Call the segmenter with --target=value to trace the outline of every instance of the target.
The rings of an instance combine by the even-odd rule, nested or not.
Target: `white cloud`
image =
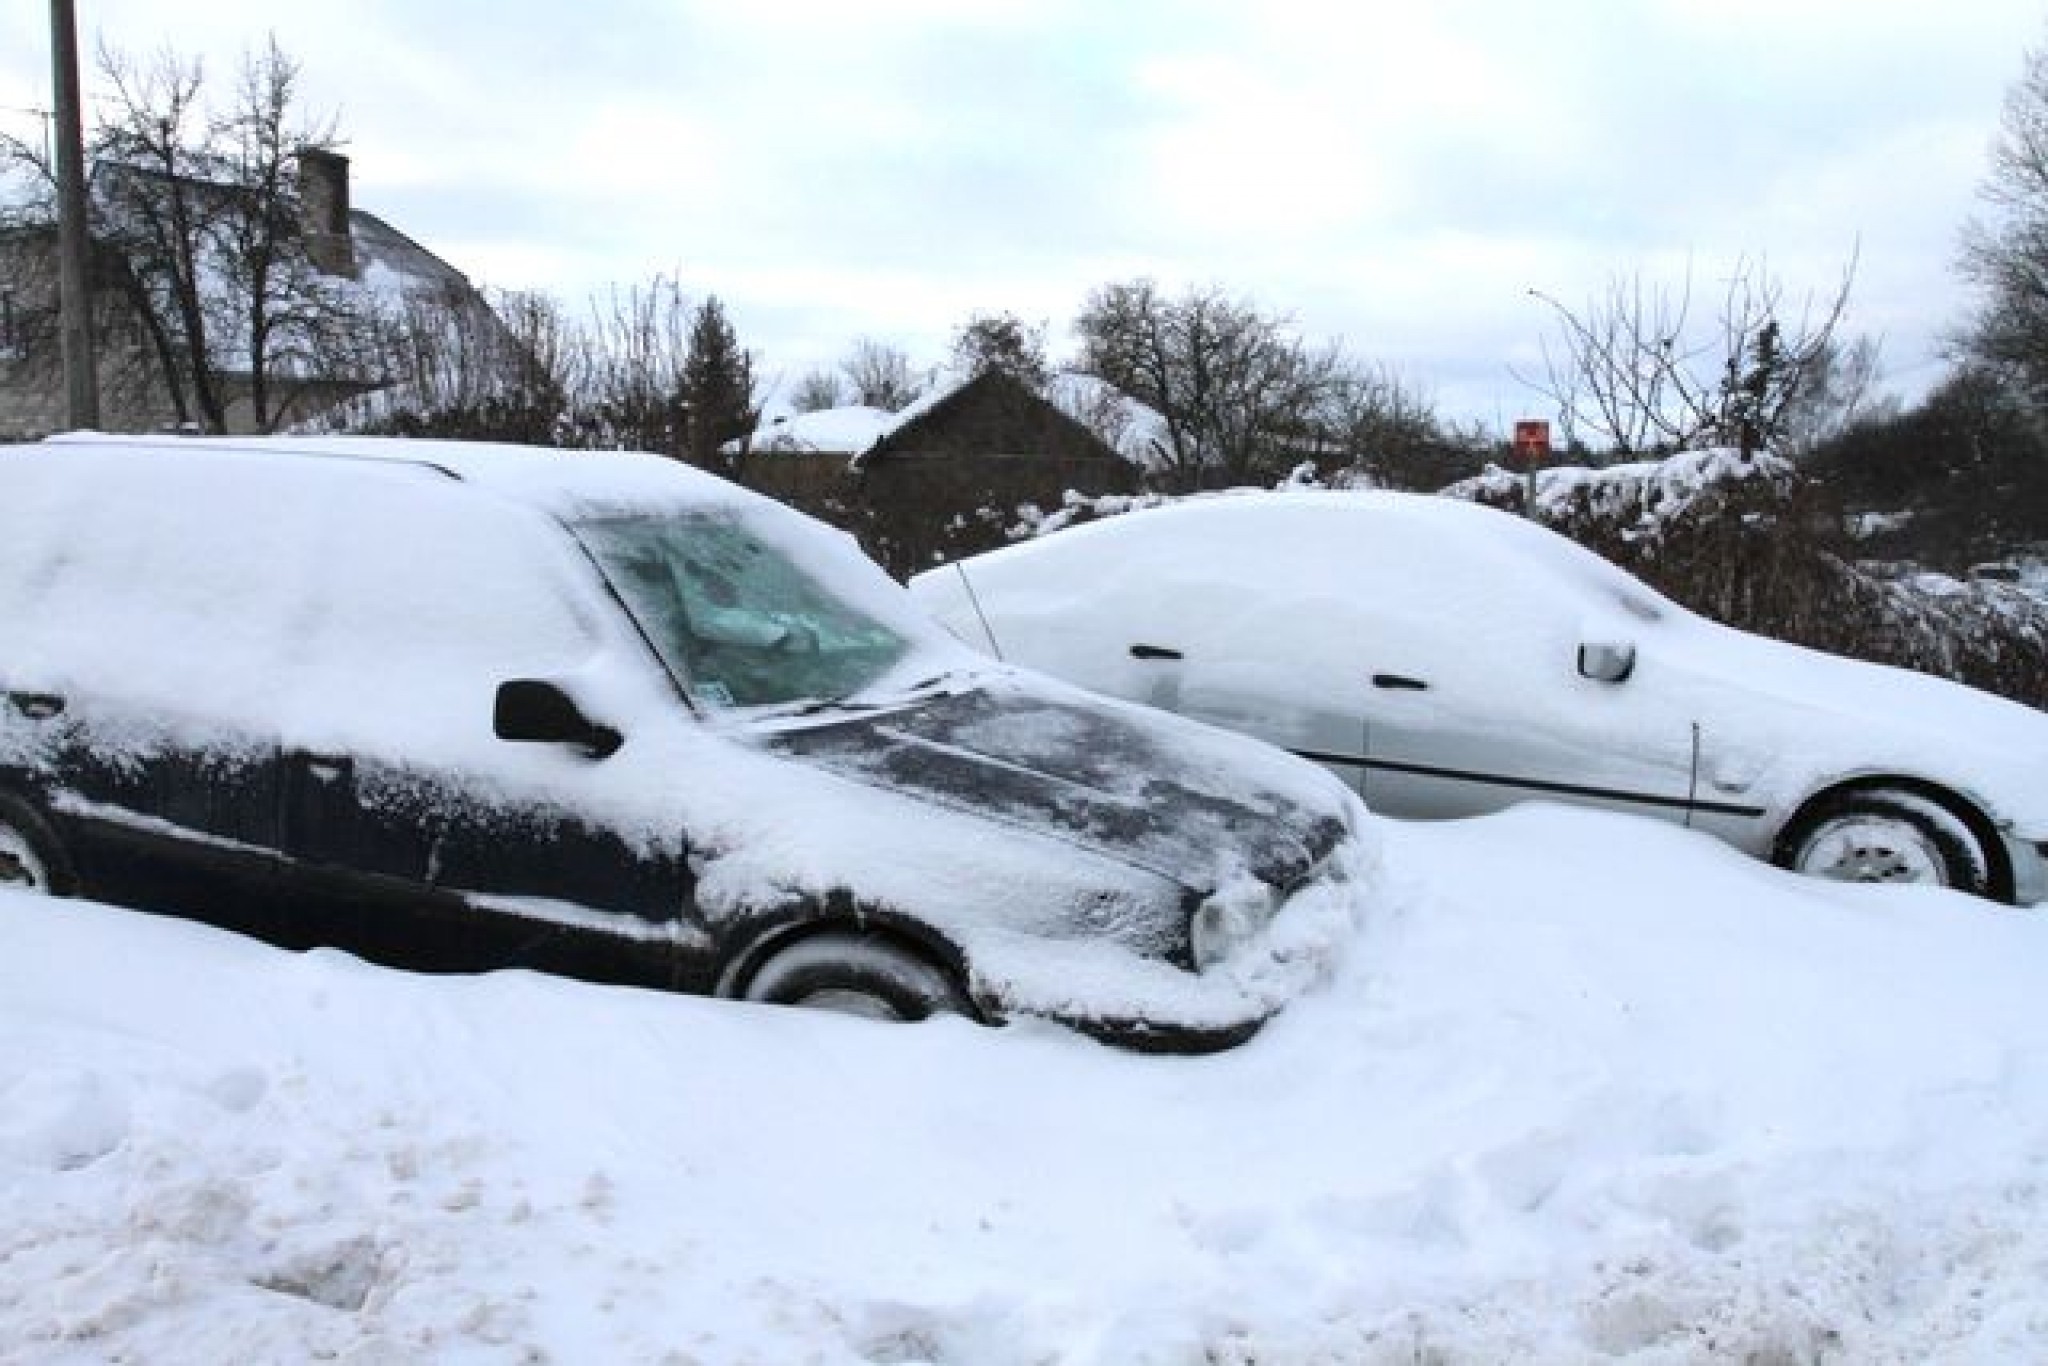
[[[303,64],[307,104],[340,112],[354,162],[358,199],[478,278],[582,299],[599,286],[682,270],[686,288],[724,297],[750,346],[794,369],[866,332],[936,351],[969,310],[1008,307],[1063,328],[1091,286],[1145,272],[1168,284],[1217,283],[1300,317],[1305,327],[1473,387],[1541,332],[1527,289],[1578,299],[1615,273],[1762,254],[1793,283],[1826,277],[1856,241],[1864,246],[1853,323],[1885,331],[1894,360],[1926,356],[1963,302],[1949,257],[2021,47],[2047,37],[2036,0],[1972,0],[1966,8],[1896,0],[1448,1],[1412,6],[1209,0],[881,0],[853,7],[836,0],[599,0],[572,15],[514,0],[280,8],[250,0],[105,0],[87,17],[108,40],[139,54],[175,42],[223,80],[268,30]],[[46,105],[44,26],[19,9],[0,22],[0,104]]]

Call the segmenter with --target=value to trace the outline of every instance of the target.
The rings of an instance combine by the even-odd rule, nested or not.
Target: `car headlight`
[[[1274,888],[1254,878],[1244,877],[1225,885],[1204,900],[1191,917],[1189,932],[1191,957],[1196,971],[1205,971],[1224,960],[1267,927],[1277,910],[1278,898]]]

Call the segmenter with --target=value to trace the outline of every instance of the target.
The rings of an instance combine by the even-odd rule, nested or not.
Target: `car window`
[[[714,706],[751,707],[844,697],[870,685],[906,654],[910,644],[901,635],[835,596],[749,526],[744,512],[725,509],[679,516],[632,516],[585,521],[574,528],[664,662],[698,698]]]

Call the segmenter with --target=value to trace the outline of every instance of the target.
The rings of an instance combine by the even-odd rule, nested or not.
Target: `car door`
[[[277,735],[260,697],[278,662],[273,629],[282,603],[251,571],[277,555],[289,534],[274,524],[242,528],[194,490],[196,461],[119,451],[35,448],[10,458],[0,520],[0,767],[47,815],[90,894],[111,901],[263,931],[276,869]]]
[[[1628,680],[1603,682],[1578,675],[1573,648],[1532,654],[1502,649],[1489,658],[1499,675],[1482,676],[1455,657],[1460,642],[1454,637],[1427,644],[1391,644],[1378,651],[1359,685],[1367,748],[1364,794],[1373,809],[1398,817],[1432,819],[1481,815],[1524,800],[1547,799],[1625,811],[1676,821],[1688,820],[1694,793],[1696,727],[1653,708],[1630,704],[1659,685],[1654,661],[1644,662]]]
[[[668,985],[679,970],[674,949],[691,937],[677,930],[689,904],[687,867],[676,831],[660,831],[608,760],[568,747],[507,742],[493,732],[498,688],[509,680],[570,678],[630,644],[607,630],[607,601],[564,530],[537,512],[446,487],[365,491],[326,527],[336,571],[325,577],[283,762],[284,847],[308,907],[336,936],[377,956],[414,966],[476,968],[522,965]],[[400,564],[351,553],[366,518],[380,536],[435,547],[432,556]]]
[[[1403,818],[1445,818],[1483,814],[1523,800],[1552,799],[1686,821],[1694,795],[1698,734],[1694,720],[1676,705],[1655,646],[1657,622],[1647,594],[1634,604],[1557,573],[1545,556],[1525,553],[1526,528],[1509,528],[1490,518],[1427,519],[1428,535],[1398,525],[1352,542],[1345,555],[1357,592],[1349,621],[1358,654],[1354,688],[1367,739],[1366,800],[1374,809]]]
[[[566,749],[559,753],[493,739],[460,758],[424,746],[405,756],[361,751],[342,760],[308,753],[287,759],[286,843],[309,914],[318,917],[322,935],[376,957],[411,967],[472,970],[520,966],[664,986],[675,985],[686,969],[667,948],[694,942],[687,924],[690,878],[677,831],[650,839],[618,819],[603,760]],[[479,700],[478,727],[489,728],[489,698]]]
[[[956,614],[972,631],[948,621],[964,638],[985,640],[1004,659],[1053,674],[1084,687],[1237,730],[1325,764],[1357,791],[1364,781],[1365,721],[1348,681],[1355,676],[1347,639],[1333,628],[1344,606],[1341,588],[1274,564],[1268,541],[1254,537],[1225,554],[1189,552],[1190,540],[1200,542],[1201,527],[1184,531],[1181,518],[1139,516],[1126,523],[1063,533],[1029,555],[995,554],[959,565],[962,592],[929,584],[921,595],[928,605],[973,604],[971,615]]]

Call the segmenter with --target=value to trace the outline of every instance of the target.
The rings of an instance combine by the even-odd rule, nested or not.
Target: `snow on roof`
[[[1100,378],[1075,372],[1062,372],[1052,377],[1046,397],[1070,417],[1085,424],[1128,461],[1150,470],[1161,466],[1168,441],[1165,419],[1155,409],[1121,392]]]
[[[859,404],[774,418],[756,429],[752,437],[751,453],[817,453],[859,455],[899,424],[901,415]]]
[[[462,295],[471,291],[469,277],[382,219],[362,210],[351,210],[349,223],[358,269],[358,285],[385,304],[401,304],[409,298],[437,295]]]
[[[931,411],[965,386],[972,377],[956,370],[939,370],[924,393],[907,406],[895,412],[857,404],[799,414],[783,405],[764,405],[763,420],[751,437],[751,453],[802,453],[843,454],[856,460],[893,432]]]
[[[404,317],[414,304],[426,304],[462,312],[471,325],[497,326],[496,317],[473,288],[467,276],[377,216],[359,209],[350,210],[348,226],[356,267],[354,276],[315,271],[305,287],[338,307],[385,319]],[[117,216],[127,211],[124,199],[140,193],[135,187],[163,184],[166,177],[148,169],[103,160],[92,169],[92,189],[100,213]],[[217,247],[207,247],[198,263],[200,292],[213,305],[231,297],[227,263]],[[216,329],[209,339],[218,363],[229,372],[250,367],[244,329]],[[181,177],[179,181],[201,196],[218,202],[249,193],[237,186]],[[273,359],[274,371],[304,376],[308,369],[305,359],[288,353]],[[452,316],[440,325],[452,332],[462,325]],[[321,374],[319,378],[356,380],[358,375]]]
[[[810,453],[843,454],[856,461],[891,435],[946,403],[976,377],[950,367],[937,372],[931,385],[916,401],[896,412],[856,405],[798,414],[779,403],[764,404],[763,419],[751,438],[752,453]],[[1126,460],[1148,467],[1158,464],[1165,441],[1165,421],[1157,412],[1093,376],[1064,372],[1053,376],[1042,396],[1058,410],[1091,429]]]

